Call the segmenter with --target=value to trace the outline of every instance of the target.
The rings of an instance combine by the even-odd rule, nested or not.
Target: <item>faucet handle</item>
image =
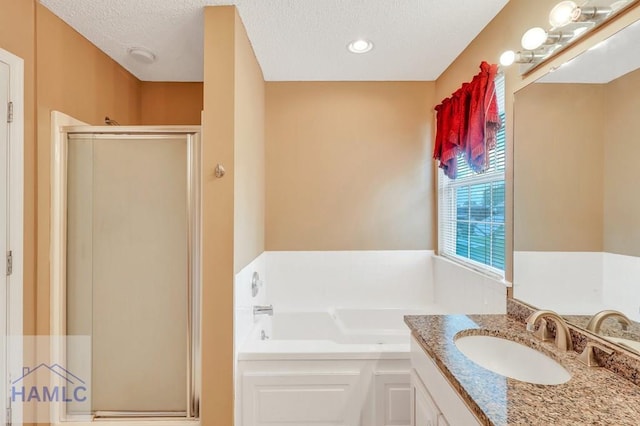
[[[263,285],[263,281],[261,280],[259,275],[257,271],[254,271],[252,275],[251,283],[252,297],[256,297],[259,291],[259,290]]]
[[[531,314],[526,321],[526,330],[530,332],[534,332],[536,323],[545,319],[551,319],[555,324],[555,344],[560,351],[572,350],[573,348],[570,331],[564,319],[560,315],[553,311],[547,310],[540,310]],[[547,339],[548,335],[546,328],[546,324],[541,324],[537,332],[536,337],[542,340]]]
[[[547,326],[547,321],[543,318],[542,318],[537,322],[539,322],[539,326],[537,330],[533,332],[533,335],[537,338],[542,341],[550,341],[554,340],[554,337],[548,329]],[[535,327],[534,323],[531,327]]]
[[[589,367],[597,367],[601,366],[595,354],[594,348],[597,348],[602,351],[606,354],[609,355],[613,354],[613,350],[599,343],[590,341],[588,341],[582,353],[578,356],[578,360]]]

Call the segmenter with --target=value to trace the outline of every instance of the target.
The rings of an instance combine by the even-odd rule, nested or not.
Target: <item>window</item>
[[[462,158],[458,157],[458,171],[456,180],[449,179],[440,168],[438,174],[438,221],[440,254],[466,264],[504,276],[505,259],[505,174],[504,77],[500,74],[496,78],[496,91],[500,115],[503,125],[497,135],[496,148],[490,152],[490,165],[484,173],[474,173]]]

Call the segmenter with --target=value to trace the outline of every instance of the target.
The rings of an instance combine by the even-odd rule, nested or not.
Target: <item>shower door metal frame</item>
[[[66,335],[66,214],[67,156],[68,136],[74,134],[93,135],[97,137],[121,138],[184,135],[187,139],[187,214],[188,218],[187,231],[187,261],[188,265],[187,278],[187,380],[186,386],[187,404],[185,415],[170,415],[170,413],[112,412],[105,415],[92,417],[119,419],[129,418],[142,420],[152,418],[199,419],[201,387],[201,214],[201,126],[90,126],[80,125],[64,126],[63,124],[81,124],[76,120],[55,111],[52,115],[53,131],[52,176],[52,229],[51,234],[52,264],[51,331],[52,335]],[[73,420],[67,416],[65,404],[59,404],[52,415],[61,422]],[[64,348],[53,346],[51,350],[64,360]],[[56,129],[56,120],[60,125]]]

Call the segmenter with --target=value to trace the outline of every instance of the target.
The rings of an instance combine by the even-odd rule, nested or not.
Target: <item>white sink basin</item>
[[[568,371],[554,360],[541,352],[519,343],[501,338],[482,335],[472,335],[457,338],[454,343],[460,351],[471,360],[481,366],[498,374],[525,382],[548,385],[555,385],[567,382],[571,377]]]

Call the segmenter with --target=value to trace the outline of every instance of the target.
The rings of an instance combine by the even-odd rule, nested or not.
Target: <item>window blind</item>
[[[458,157],[457,162],[458,171],[456,180],[449,179],[442,170],[438,168],[438,233],[440,254],[466,264],[504,276],[505,262],[505,115],[505,84],[503,75],[497,74],[495,81],[495,85],[500,117],[503,124],[497,135],[496,147],[490,152],[489,167],[482,173],[476,173],[469,167],[463,157]]]

